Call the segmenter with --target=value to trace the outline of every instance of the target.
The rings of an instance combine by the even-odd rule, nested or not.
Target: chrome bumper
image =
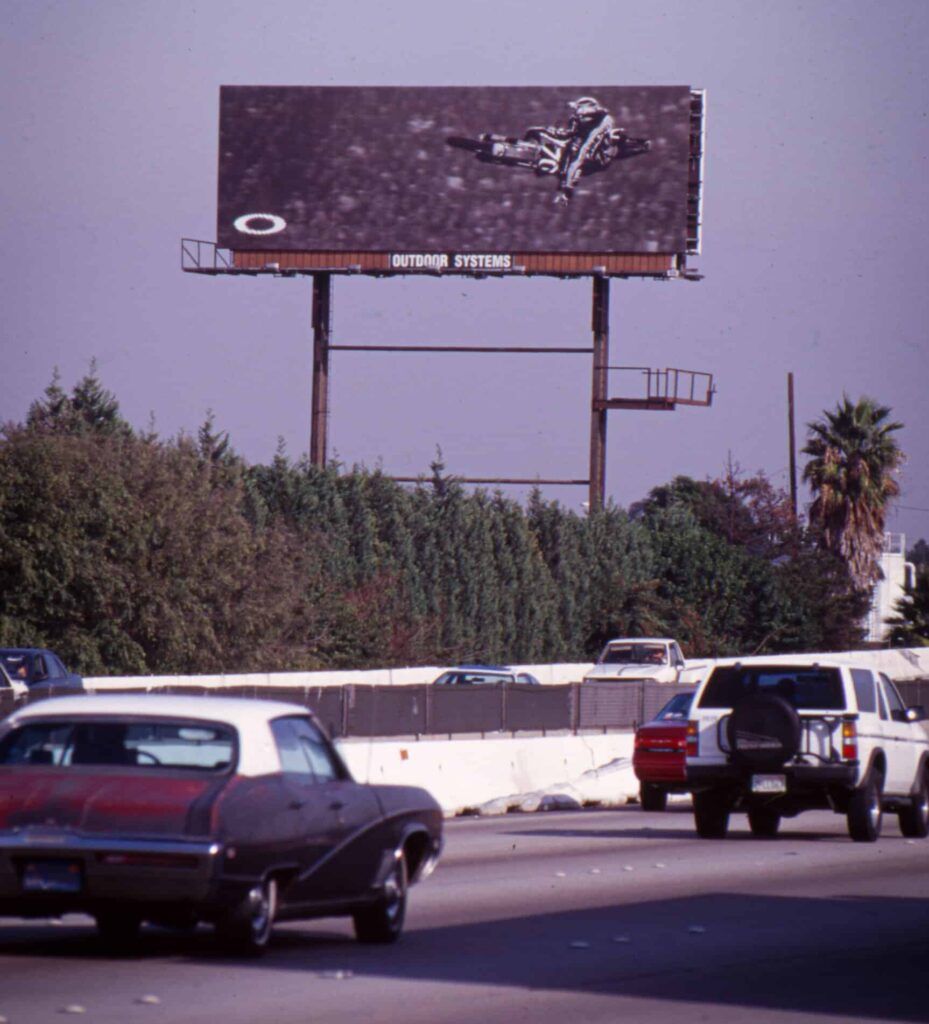
[[[70,830],[27,828],[0,833],[0,910],[34,904],[81,908],[101,901],[158,904],[209,901],[215,892],[223,851],[222,844],[206,840],[196,841],[94,836]],[[42,866],[67,864],[75,887],[63,888],[53,880],[43,889]]]

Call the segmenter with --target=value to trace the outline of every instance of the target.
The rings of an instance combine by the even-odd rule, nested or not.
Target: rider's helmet
[[[573,110],[575,116],[581,120],[585,120],[595,117],[606,110],[594,97],[587,96],[583,96],[568,103],[569,108]]]

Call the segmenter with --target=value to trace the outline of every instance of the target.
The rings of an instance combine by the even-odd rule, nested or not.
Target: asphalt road
[[[187,936],[148,930],[138,951],[117,958],[97,947],[89,919],[73,917],[57,925],[0,920],[0,1015],[12,1024],[55,1022],[80,1008],[85,1021],[153,1024],[371,1022],[640,1022],[929,1021],[929,841],[903,840],[893,818],[885,819],[884,837],[876,844],[852,844],[840,816],[809,813],[786,823],[778,840],[751,839],[743,816],[736,816],[726,841],[697,841],[687,805],[677,805],[665,814],[647,814],[637,809],[521,815],[448,822],[446,855],[435,875],[412,892],[406,934],[394,948],[363,947],[354,942],[347,921],[324,921],[278,927],[269,952],[258,961],[236,961],[216,951],[208,928]]]

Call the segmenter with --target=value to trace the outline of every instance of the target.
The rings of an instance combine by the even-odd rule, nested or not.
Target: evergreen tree
[[[896,647],[920,647],[929,646],[929,569],[924,562],[918,566],[912,585],[907,585],[903,596],[895,602],[894,615],[886,621],[890,627],[889,642]]]
[[[27,426],[35,431],[72,435],[90,433],[127,437],[132,434],[131,426],[121,417],[118,403],[114,395],[103,387],[97,376],[95,359],[91,364],[89,372],[74,388],[70,397],[66,395],[60,386],[60,378],[56,369],[51,384],[46,388],[44,400],[35,401],[30,407],[27,418]]]

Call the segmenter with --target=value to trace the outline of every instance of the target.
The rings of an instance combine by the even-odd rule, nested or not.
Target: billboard
[[[391,272],[450,271],[482,273],[512,270],[518,254],[681,254],[692,250],[695,195],[693,91],[688,86],[446,87],[314,87],[225,86],[221,88],[217,225],[218,244],[235,252],[379,254],[379,266]]]

